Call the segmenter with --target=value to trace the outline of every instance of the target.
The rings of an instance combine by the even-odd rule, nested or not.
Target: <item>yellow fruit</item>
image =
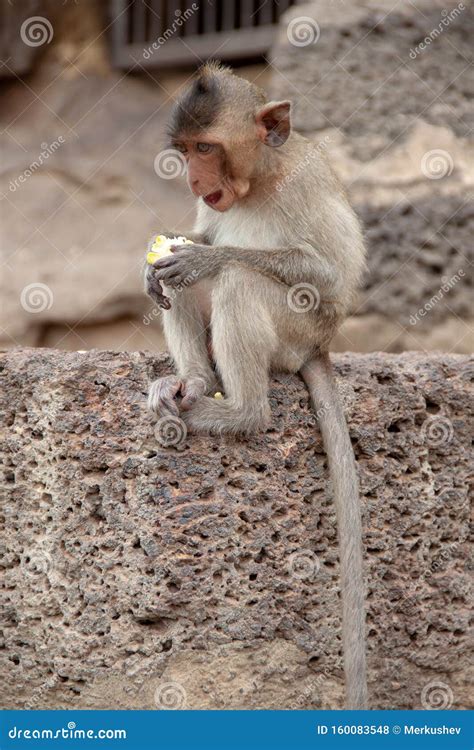
[[[193,244],[191,240],[187,240],[186,238],[181,236],[172,238],[168,238],[163,235],[158,235],[155,239],[151,249],[147,254],[146,259],[148,264],[153,264],[159,259],[171,254],[170,247],[174,245],[189,244]]]
[[[224,398],[222,393],[221,392],[217,392],[214,394],[214,398],[217,399],[222,399]]]
[[[154,264],[157,260],[170,254],[169,248],[163,248],[158,252],[153,250],[148,252],[146,258],[148,264]]]

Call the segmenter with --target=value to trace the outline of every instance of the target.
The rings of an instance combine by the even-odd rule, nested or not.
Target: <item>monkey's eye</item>
[[[207,153],[211,151],[214,145],[206,143],[198,142],[196,146],[197,151],[201,153]]]
[[[180,143],[174,143],[173,146],[175,149],[182,153],[186,153],[187,151],[186,147],[184,144]]]

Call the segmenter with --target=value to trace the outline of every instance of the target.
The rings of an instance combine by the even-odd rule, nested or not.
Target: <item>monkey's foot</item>
[[[191,408],[206,392],[208,387],[204,378],[197,376],[186,378],[182,378],[172,375],[157,379],[151,383],[148,396],[148,406],[149,410],[161,416],[171,414],[175,416],[179,416],[179,408],[177,400],[178,396],[182,397],[180,406],[183,411]]]
[[[268,403],[257,405],[252,404],[243,409],[237,408],[229,399],[218,399],[203,397],[188,411],[181,414],[182,417],[190,431],[209,434],[240,434],[247,435],[264,430],[269,420],[270,412]]]
[[[175,376],[166,376],[155,380],[151,383],[149,388],[147,405],[149,410],[159,416],[170,414],[178,417],[179,411],[178,405],[176,401],[176,397],[180,390],[182,385],[181,380]]]

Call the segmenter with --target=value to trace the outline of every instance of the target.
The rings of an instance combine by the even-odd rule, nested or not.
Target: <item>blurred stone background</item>
[[[129,73],[113,65],[112,44],[114,28],[113,4],[91,0],[13,2],[2,6],[4,36],[2,41],[0,91],[1,346],[45,346],[69,349],[161,350],[164,346],[159,322],[141,288],[141,268],[147,239],[153,231],[171,227],[183,232],[192,225],[194,208],[183,178],[164,180],[155,172],[155,158],[164,147],[164,127],[174,95],[192,73],[194,66],[157,69],[138,64]],[[336,350],[395,352],[410,349],[470,352],[473,348],[472,261],[473,211],[473,109],[472,42],[474,15],[467,2],[319,1],[295,6],[283,16],[270,53],[258,59],[240,60],[239,72],[268,90],[271,96],[294,101],[294,126],[327,150],[365,226],[369,252],[369,269],[359,302],[333,345]],[[20,24],[36,15],[46,18],[52,27],[43,43],[25,46]]]

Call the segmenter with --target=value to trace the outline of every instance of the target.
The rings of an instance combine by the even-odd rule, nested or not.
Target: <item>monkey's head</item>
[[[262,160],[261,150],[283,146],[290,133],[290,102],[267,102],[264,92],[253,84],[233,74],[231,70],[216,63],[208,63],[199,70],[195,79],[185,90],[174,105],[168,130],[171,145],[182,153],[186,159],[188,185],[195,196],[202,197],[206,204],[220,212],[226,211],[237,201],[249,194],[253,177],[257,176]]]

